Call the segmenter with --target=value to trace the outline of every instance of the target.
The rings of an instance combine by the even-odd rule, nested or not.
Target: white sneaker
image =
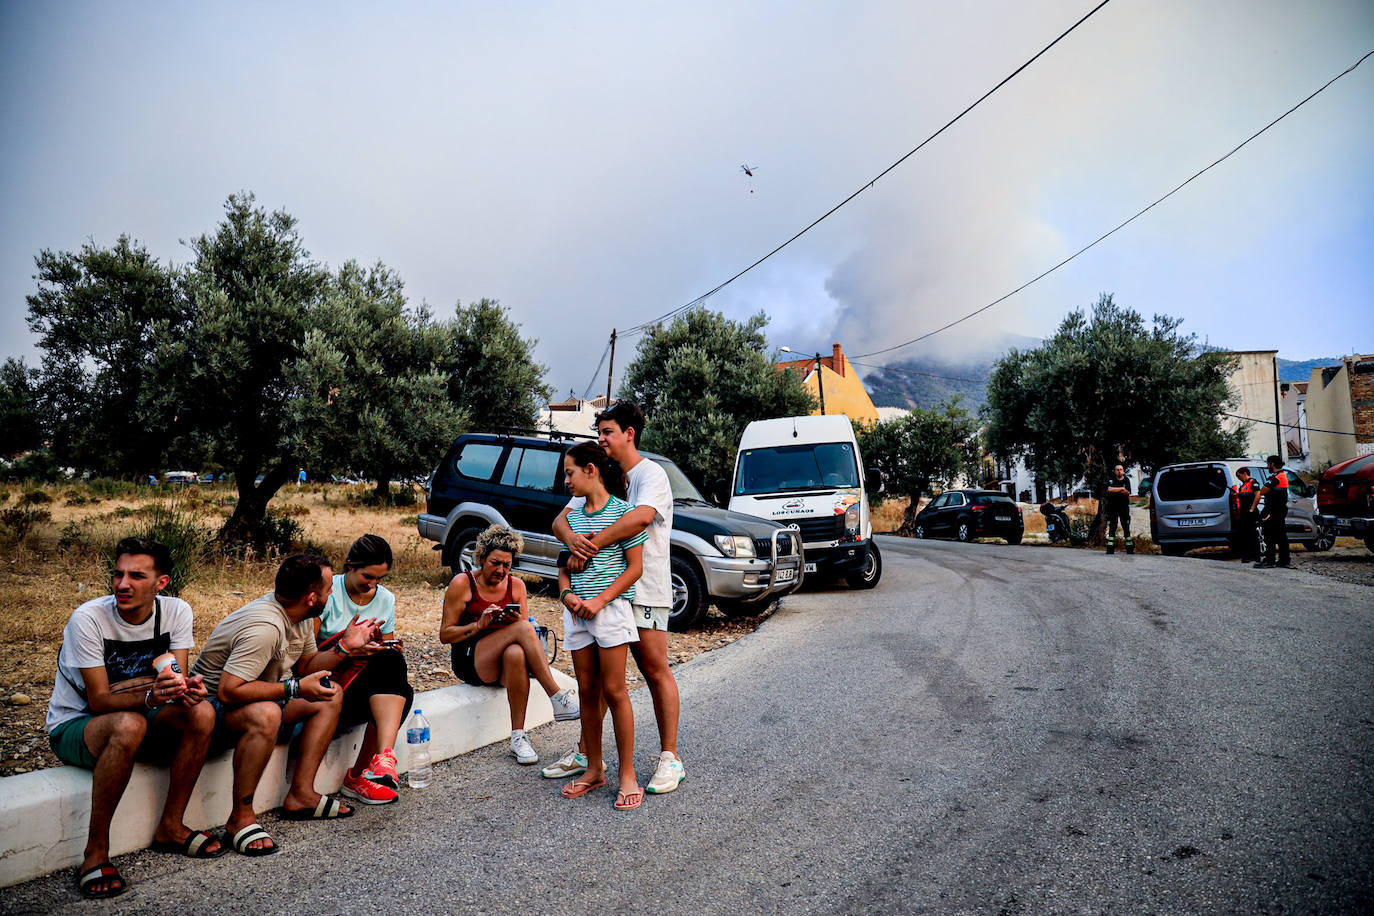
[[[537,763],[539,758],[527,736],[523,734],[511,737],[510,745],[510,753],[516,758],[518,763],[522,765],[531,765]]]
[[[666,794],[676,790],[685,777],[685,769],[679,758],[673,752],[663,751],[659,756],[658,764],[653,777],[646,787],[646,791],[650,794]]]
[[[587,757],[574,749],[554,763],[542,769],[541,775],[546,778],[564,778],[573,777],[583,774],[587,767]]]
[[[575,690],[570,687],[556,692],[550,699],[556,721],[566,721],[580,718],[580,706]]]

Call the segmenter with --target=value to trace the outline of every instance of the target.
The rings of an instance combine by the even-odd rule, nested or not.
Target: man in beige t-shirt
[[[377,621],[370,619],[351,623],[334,650],[317,652],[312,623],[328,603],[332,582],[332,566],[325,557],[298,554],[284,560],[277,572],[274,591],[231,613],[216,626],[191,671],[203,679],[217,714],[216,733],[237,745],[234,757],[234,798],[226,829],[235,850],[249,856],[270,855],[279,847],[255,820],[253,804],[256,788],[283,727],[302,723],[298,758],[290,788],[281,808],[288,819],[340,818],[353,815],[352,808],[314,790],[315,775],[336,729],[344,692],[328,680],[330,666],[338,665],[351,652],[373,645]]]

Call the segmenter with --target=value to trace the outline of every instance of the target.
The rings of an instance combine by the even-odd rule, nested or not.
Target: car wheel
[[[473,527],[462,530],[453,540],[449,551],[451,575],[455,576],[467,571],[475,570],[477,566],[475,554],[476,550],[476,541],[482,529]]]
[[[968,521],[960,521],[957,528],[956,537],[961,542],[967,543],[973,539],[971,527]]]
[[[856,573],[846,576],[846,583],[853,589],[861,589],[865,590],[874,588],[880,582],[882,571],[882,562],[880,552],[875,543],[870,543],[867,548],[863,566]]]
[[[1008,544],[1013,546],[1018,545],[1022,542],[1023,537],[1023,533],[1018,533],[1013,535],[1009,535],[1005,538]]]
[[[1374,533],[1369,533],[1364,538],[1364,545],[1372,552],[1374,552]]]
[[[1312,541],[1308,542],[1304,545],[1306,550],[1318,552],[1330,550],[1334,545],[1336,537],[1334,530],[1326,526],[1319,527],[1318,536]]]
[[[707,608],[707,597],[700,575],[692,563],[680,557],[675,556],[670,559],[670,577],[672,588],[672,603],[669,616],[669,630],[676,632],[683,632],[697,625],[705,615]]]
[[[926,536],[925,528],[923,524],[917,524],[914,530],[914,534],[917,539],[924,539]]]

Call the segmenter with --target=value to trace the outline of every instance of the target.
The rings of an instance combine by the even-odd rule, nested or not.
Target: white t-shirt
[[[76,609],[64,629],[53,693],[50,700],[46,724],[49,732],[62,723],[90,712],[80,668],[105,667],[104,643],[106,639],[129,642],[153,638],[157,612],[140,625],[130,625],[119,615],[113,594],[87,601]],[[194,648],[192,608],[181,598],[161,596],[157,599],[161,610],[160,632],[170,634],[170,650]]]
[[[641,606],[672,607],[672,591],[670,573],[670,544],[673,514],[673,500],[670,483],[666,471],[653,460],[641,457],[640,461],[626,473],[627,501],[636,507],[649,506],[655,510],[655,518],[646,531],[649,537],[642,550],[643,573],[635,588],[634,603]],[[573,497],[568,504],[569,509],[580,507],[586,501],[581,497]]]

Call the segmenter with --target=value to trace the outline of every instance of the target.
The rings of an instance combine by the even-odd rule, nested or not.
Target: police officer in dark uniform
[[[1123,465],[1119,464],[1114,467],[1113,477],[1109,478],[1106,494],[1108,533],[1106,540],[1106,552],[1109,556],[1115,552],[1116,533],[1118,521],[1121,525],[1127,554],[1134,554],[1134,545],[1130,530],[1130,501],[1131,483],[1125,472]]]
[[[1263,496],[1264,504],[1261,522],[1265,540],[1265,555],[1262,561],[1252,564],[1257,568],[1291,567],[1286,521],[1288,506],[1289,484],[1287,472],[1282,469],[1282,461],[1278,455],[1270,455],[1267,460],[1270,476],[1268,481],[1255,495],[1252,505],[1252,511]],[[1275,550],[1279,559],[1275,564]]]
[[[1242,467],[1236,471],[1237,483],[1234,489],[1236,501],[1234,544],[1240,555],[1242,562],[1258,561],[1259,557],[1257,541],[1256,522],[1253,506],[1259,487],[1248,468]]]

